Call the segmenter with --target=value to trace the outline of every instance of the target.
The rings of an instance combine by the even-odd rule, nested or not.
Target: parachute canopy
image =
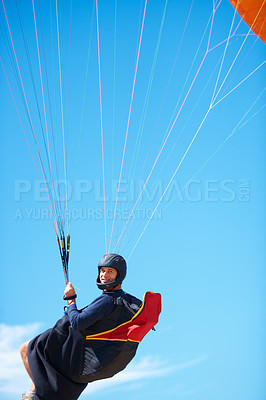
[[[241,17],[249,26],[254,33],[263,40],[266,45],[266,0],[229,0]]]

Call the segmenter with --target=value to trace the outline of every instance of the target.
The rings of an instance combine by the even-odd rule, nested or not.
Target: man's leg
[[[34,392],[35,391],[35,387],[31,373],[29,366],[27,353],[28,345],[30,341],[28,341],[24,343],[20,346],[20,352],[22,360],[26,370],[32,381],[32,385],[30,390]]]

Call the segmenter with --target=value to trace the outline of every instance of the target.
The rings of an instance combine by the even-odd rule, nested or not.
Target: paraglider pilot
[[[23,395],[22,400],[76,400],[89,383],[93,381],[110,377],[125,368],[135,355],[138,345],[147,332],[158,322],[158,317],[161,310],[161,300],[159,294],[147,292],[144,297],[143,302],[122,290],[121,285],[126,275],[126,262],[123,257],[117,254],[108,254],[103,256],[98,265],[97,287],[104,292],[84,309],[78,310],[76,304],[76,295],[75,290],[71,283],[67,284],[64,293],[64,298],[67,302],[67,312],[54,326],[31,340],[22,344],[20,350],[23,363],[32,381],[31,391]]]

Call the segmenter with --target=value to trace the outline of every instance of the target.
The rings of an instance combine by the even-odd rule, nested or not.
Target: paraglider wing
[[[241,17],[249,26],[256,35],[261,38],[261,39],[266,45],[266,0],[229,0]]]

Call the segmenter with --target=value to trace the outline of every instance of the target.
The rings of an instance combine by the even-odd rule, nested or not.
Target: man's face
[[[117,275],[117,270],[113,268],[109,267],[101,267],[100,272],[100,282],[103,283],[107,283],[111,282],[115,280]]]

